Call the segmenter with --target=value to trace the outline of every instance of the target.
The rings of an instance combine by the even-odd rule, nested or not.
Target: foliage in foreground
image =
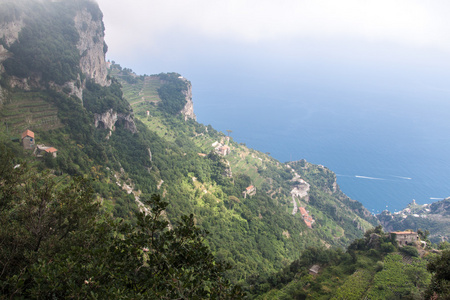
[[[3,146],[0,155],[0,294],[2,299],[19,297],[30,298],[97,298],[101,299],[122,298],[145,299],[149,298],[166,299],[240,299],[244,296],[238,287],[232,287],[222,275],[230,266],[216,261],[204,241],[205,233],[194,225],[193,215],[186,216],[170,231],[168,222],[161,216],[168,205],[155,195],[145,201],[151,208],[148,214],[138,213],[136,226],[113,219],[102,213],[87,180],[80,179],[59,181],[48,173],[33,174],[25,164],[15,168],[12,157]]]

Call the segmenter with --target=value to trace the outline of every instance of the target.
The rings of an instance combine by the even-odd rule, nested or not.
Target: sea
[[[323,165],[337,174],[337,181],[342,191],[348,196],[361,202],[370,212],[377,214],[385,210],[393,212],[401,210],[414,200],[420,204],[432,203],[450,196],[450,91],[417,80],[404,74],[387,78],[380,75],[362,79],[352,74],[344,79],[334,75],[323,81],[324,73],[290,72],[272,73],[254,68],[246,72],[237,72],[230,66],[220,66],[220,72],[191,72],[190,79],[193,84],[194,109],[199,121],[205,125],[210,124],[219,131],[231,130],[231,138],[254,149],[265,152],[282,162],[304,159],[311,163]]]
[[[359,44],[346,44],[345,52],[314,45],[303,51],[305,44],[290,51],[279,51],[270,52],[268,47],[262,52],[255,47],[243,50],[237,46],[220,48],[221,44],[212,48],[206,48],[198,52],[183,47],[170,55],[144,58],[137,61],[124,61],[124,66],[138,66],[138,74],[176,71],[192,82],[194,107],[198,121],[225,133],[229,129],[234,140],[256,150],[265,152],[282,162],[305,159],[309,162],[325,166],[337,174],[337,181],[342,191],[351,198],[360,201],[370,212],[377,214],[385,210],[393,212],[400,211],[414,200],[421,205],[441,200],[450,196],[450,63],[446,53],[429,52],[427,48],[415,54],[406,49],[395,46],[396,52],[375,48],[358,52]]]

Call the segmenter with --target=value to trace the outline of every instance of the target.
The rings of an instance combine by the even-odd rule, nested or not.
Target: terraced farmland
[[[162,84],[158,76],[146,76],[142,79],[138,79],[137,83],[131,84],[126,83],[121,79],[120,75],[115,75],[123,86],[122,90],[124,94],[124,96],[133,108],[140,103],[157,103],[161,101],[158,94],[158,89]]]
[[[30,92],[25,92],[23,93],[14,93],[8,101],[0,107],[0,119],[8,128],[12,134],[19,134],[26,129],[39,130],[47,130],[59,128],[63,126],[58,117],[58,110],[54,105],[46,101],[40,93]]]

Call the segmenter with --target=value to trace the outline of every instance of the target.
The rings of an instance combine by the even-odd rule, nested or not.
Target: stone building
[[[395,236],[396,241],[397,241],[399,246],[411,245],[415,242],[419,242],[419,237],[417,232],[407,231],[395,231],[397,232],[392,232],[390,233],[393,238]]]
[[[21,136],[22,142],[24,149],[30,150],[34,149],[35,145],[35,137],[34,132],[31,132],[33,131],[27,129],[27,130],[23,132]]]
[[[250,185],[250,186],[246,188],[247,189],[243,191],[243,197],[245,198],[248,196],[246,195],[251,196],[252,196],[256,194],[256,188],[252,185]]]
[[[36,154],[37,157],[42,157],[45,153],[49,153],[50,154],[55,158],[57,157],[57,151],[59,151],[55,148],[50,146],[41,145],[37,145]]]

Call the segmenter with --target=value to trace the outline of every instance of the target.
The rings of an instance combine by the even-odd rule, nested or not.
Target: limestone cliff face
[[[184,107],[181,111],[181,113],[184,117],[185,121],[189,119],[191,119],[196,120],[196,116],[194,113],[193,103],[192,98],[192,87],[190,82],[186,80],[185,80],[187,84],[187,90],[182,92],[185,96],[186,101],[186,105]]]
[[[101,114],[94,114],[94,123],[97,128],[109,129],[110,131],[114,131],[116,123],[119,122],[123,123],[124,127],[128,130],[133,133],[138,132],[134,121],[132,113],[128,114],[118,113],[112,109],[109,110]]]
[[[18,38],[20,32],[24,26],[24,21],[20,18],[13,21],[0,24],[0,37],[3,38],[3,39],[7,46],[9,46],[15,42]]]
[[[79,64],[81,72],[88,78],[103,86],[107,86],[111,83],[107,79],[107,69],[105,57],[105,53],[107,48],[104,39],[104,27],[101,16],[101,13],[91,12],[85,7],[75,13],[74,22],[75,27],[79,35],[79,40],[76,46],[80,54],[80,60]],[[18,40],[20,32],[26,25],[25,19],[27,19],[27,15],[25,14],[14,18],[14,20],[9,22],[0,23],[0,38],[2,38],[7,49]],[[61,86],[51,82],[50,85],[57,90],[71,90],[70,94],[82,99],[82,92],[85,82],[81,82],[81,78],[76,79],[78,80],[67,82]],[[40,78],[33,74],[28,75],[35,78],[17,78],[12,75],[10,85],[13,86],[26,89],[35,88],[43,88],[39,82]],[[2,63],[12,55],[3,45],[0,45],[0,73],[5,72]]]
[[[18,38],[20,32],[24,26],[24,23],[22,19],[17,19],[13,21],[0,24],[0,38],[2,38],[6,45],[9,46],[15,42]],[[0,74],[4,72],[4,69],[2,63],[11,56],[11,53],[4,48],[3,45],[0,45]],[[0,106],[4,102],[6,97],[4,92],[0,86]]]
[[[107,79],[107,67],[105,59],[106,45],[104,41],[104,27],[101,19],[95,20],[91,13],[84,8],[76,14],[74,21],[75,21],[75,25],[80,37],[77,47],[81,56],[80,63],[81,71],[89,78],[93,79],[98,84],[105,87],[111,83]]]

